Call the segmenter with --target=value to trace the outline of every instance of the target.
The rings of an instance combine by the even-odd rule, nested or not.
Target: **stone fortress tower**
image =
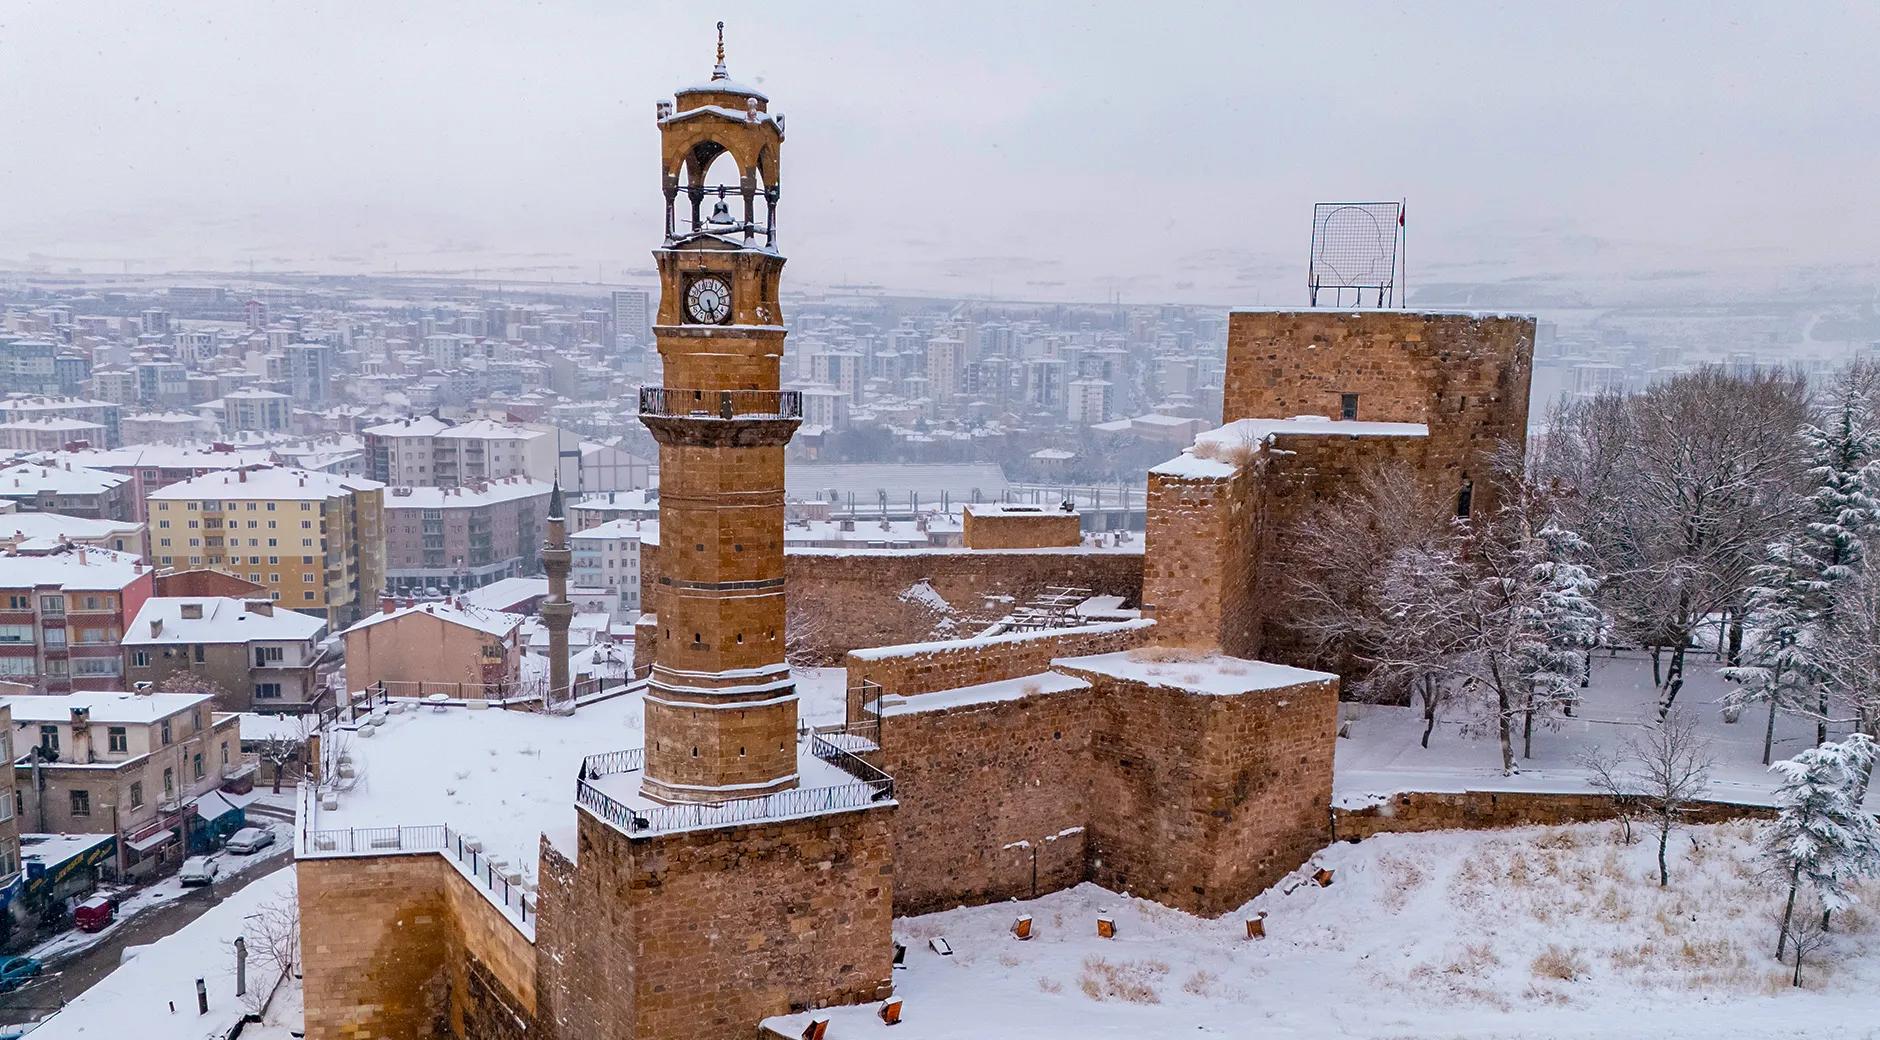
[[[662,290],[654,331],[667,385],[641,391],[640,416],[660,446],[662,567],[655,598],[659,632],[657,656],[645,702],[645,795],[667,802],[718,802],[796,787],[797,696],[784,656],[784,447],[801,421],[800,395],[780,391],[780,365],[785,335],[777,292],[784,259],[777,251],[776,217],[783,124],[762,93],[730,80],[724,61],[721,24],[717,63],[708,82],[677,92],[677,109],[659,103],[667,238],[654,253]],[[737,182],[707,186],[707,173],[728,156]]]

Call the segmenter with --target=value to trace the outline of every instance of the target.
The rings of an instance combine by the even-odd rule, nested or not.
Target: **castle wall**
[[[969,506],[964,508],[962,522],[962,542],[970,549],[1009,549],[1077,546],[1082,542],[1081,520],[1078,514],[1045,507],[1032,507],[1016,510],[1001,506]]]
[[[1223,423],[1247,417],[1284,418],[1301,415],[1341,416],[1341,394],[1358,393],[1357,420],[1426,423],[1430,430],[1426,458],[1420,468],[1436,487],[1453,493],[1465,477],[1474,483],[1479,508],[1493,508],[1488,479],[1490,455],[1500,445],[1524,445],[1536,319],[1527,316],[1440,312],[1320,309],[1299,311],[1236,311],[1230,315],[1223,398]]]
[[[1534,825],[1556,825],[1617,819],[1617,806],[1612,798],[1601,794],[1491,791],[1402,792],[1374,805],[1333,808],[1336,839],[1356,841],[1381,833],[1405,833],[1454,829],[1471,830]],[[1775,811],[1770,807],[1715,801],[1692,802],[1681,819],[1688,823],[1714,823],[1741,818],[1771,818]]]
[[[1217,915],[1240,906],[1305,861],[1328,837],[1338,682],[1331,679],[1233,695],[1201,694],[1084,671],[1073,661],[1060,663],[1060,670],[1092,681],[1107,719],[1094,746],[1090,881],[1198,914]]]
[[[963,637],[989,626],[1051,585],[1090,587],[1095,595],[1122,595],[1127,606],[1137,604],[1143,591],[1143,552],[1068,548],[1014,550],[926,549],[916,551],[796,549],[786,550],[787,641],[792,662],[808,665],[836,665],[849,650]],[[657,612],[661,558],[667,547],[642,544],[642,603]],[[925,583],[951,608],[943,613],[935,609],[916,586]],[[651,667],[651,641],[644,651],[636,644],[636,667]],[[644,640],[646,627],[636,628],[636,640]]]
[[[850,652],[844,660],[849,688],[848,719],[859,719],[859,685],[865,680],[879,685],[883,697],[905,697],[1021,677],[1046,671],[1054,658],[1132,649],[1145,644],[1157,627],[1149,622],[1136,620],[963,640],[878,647]]]
[[[1260,539],[1265,527],[1261,517],[1261,484],[1255,459],[1217,476],[1150,473],[1147,490],[1143,607],[1144,615],[1157,621],[1157,642],[1163,645],[1248,655],[1257,644],[1256,582]]]
[[[960,704],[938,695],[926,711],[918,695],[883,716],[881,764],[895,779],[900,808],[893,819],[897,914],[1046,893],[1086,880],[1200,914],[1219,914],[1240,905],[1296,867],[1328,840],[1337,682],[1330,678],[1227,695],[1184,688],[1180,661],[1169,664],[1171,686],[1120,678],[1071,658],[1057,661],[1054,670],[1089,686]]]
[[[498,1040],[525,1035],[535,1005],[535,947],[452,866],[434,853],[369,857],[301,859],[295,864],[301,905],[319,910],[302,916],[302,937],[307,1036],[310,1040],[440,1038]]]
[[[883,718],[881,767],[896,779],[898,808],[893,823],[896,914],[925,913],[967,903],[1030,897],[1074,885],[1086,878],[1086,827],[1090,819],[1091,749],[1099,719],[1088,688],[927,712],[897,711]]]
[[[544,995],[559,1037],[618,1037],[622,1040],[708,1040],[747,1035],[762,1018],[822,1005],[868,1001],[884,993],[892,972],[891,911],[894,865],[889,845],[890,810],[872,810],[631,840],[585,813],[579,815],[576,863],[558,857],[545,868],[544,905],[566,915],[548,947],[561,956]]]
[[[1007,551],[956,549],[937,549],[898,553],[883,551],[790,550],[785,557],[793,661],[808,664],[838,664],[849,650],[973,635],[1053,585],[1088,587],[1097,595],[1120,595],[1132,606],[1141,596],[1143,559],[1141,552],[1070,548]],[[924,583],[951,608],[943,614],[929,605],[918,586]]]

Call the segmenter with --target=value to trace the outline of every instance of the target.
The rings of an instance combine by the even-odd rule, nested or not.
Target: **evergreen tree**
[[[1858,803],[1863,780],[1876,751],[1873,740],[1863,734],[1855,734],[1840,743],[1822,743],[1772,767],[1781,777],[1776,794],[1781,811],[1765,839],[1765,850],[1790,886],[1780,926],[1777,958],[1784,956],[1797,895],[1804,883],[1815,891],[1828,912],[1855,901],[1849,886],[1858,877],[1880,871],[1880,824]]]
[[[1740,687],[1729,699],[1734,706],[1766,701],[1769,707],[1764,736],[1763,765],[1772,763],[1773,734],[1777,712],[1807,710],[1828,665],[1814,654],[1819,638],[1811,607],[1814,572],[1809,560],[1793,542],[1772,543],[1765,561],[1756,568],[1745,611],[1752,638],[1743,664],[1722,669],[1723,676]]]
[[[1880,532],[1880,457],[1880,432],[1869,421],[1866,398],[1877,375],[1869,365],[1853,365],[1839,376],[1820,422],[1803,425],[1800,435],[1809,465],[1807,473],[1811,487],[1805,504],[1803,528],[1794,541],[1796,576],[1806,594],[1807,625],[1818,639],[1833,627],[1838,589],[1865,568],[1864,542]],[[1815,692],[1813,708],[1817,716],[1817,744],[1826,743],[1833,685],[1825,669],[1803,660]]]

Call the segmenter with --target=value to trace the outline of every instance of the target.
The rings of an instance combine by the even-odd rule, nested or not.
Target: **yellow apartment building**
[[[147,496],[150,556],[161,568],[209,568],[224,571],[263,585],[280,606],[323,617],[336,632],[376,607],[378,593],[384,584],[383,485],[375,481],[278,466],[259,466],[208,474],[169,485]]]

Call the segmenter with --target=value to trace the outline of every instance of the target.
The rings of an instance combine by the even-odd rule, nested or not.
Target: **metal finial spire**
[[[724,32],[725,23],[721,20],[716,23],[717,33],[717,41],[716,62],[712,76],[712,80],[724,80],[729,78],[725,63]]]

